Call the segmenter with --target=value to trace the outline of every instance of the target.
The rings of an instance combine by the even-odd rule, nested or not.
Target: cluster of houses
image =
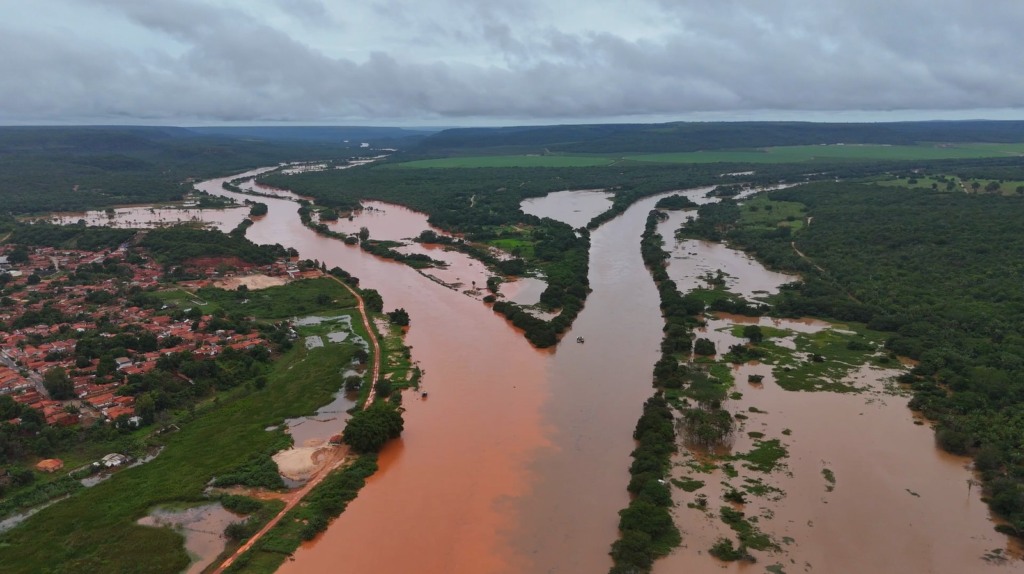
[[[124,263],[124,248],[108,253],[45,248],[38,248],[29,253],[29,262],[14,266],[24,271],[9,281],[25,288],[14,295],[14,304],[0,306],[0,395],[9,395],[16,401],[40,411],[50,425],[71,425],[99,420],[113,421],[123,416],[138,425],[133,397],[118,395],[118,388],[127,376],[143,374],[154,370],[161,355],[188,351],[199,357],[215,357],[228,347],[242,351],[267,344],[258,333],[241,334],[231,331],[204,332],[211,316],[203,316],[196,320],[177,320],[159,310],[131,306],[117,298],[105,303],[89,302],[86,298],[94,291],[116,292],[124,287],[138,286],[144,289],[157,286],[162,274],[159,264],[149,261],[129,264],[131,277],[106,278],[89,285],[73,285],[65,280],[67,275],[56,271],[74,272],[80,265],[101,262],[107,257],[116,256]],[[99,320],[111,317],[119,327],[152,334],[159,343],[159,350],[146,352],[127,348],[128,355],[114,359],[119,377],[97,377],[98,358],[85,365],[76,362],[74,334],[95,330]],[[41,381],[47,372],[59,367],[65,370],[74,386],[74,400],[51,401]],[[74,317],[75,321],[13,328],[12,323],[26,312],[39,310],[48,304],[63,317]],[[292,265],[288,262],[277,262],[262,271],[289,276]],[[205,272],[211,281],[221,274],[212,267]],[[27,277],[34,274],[42,279],[37,282],[29,282]],[[100,337],[115,337],[110,333],[100,333]]]

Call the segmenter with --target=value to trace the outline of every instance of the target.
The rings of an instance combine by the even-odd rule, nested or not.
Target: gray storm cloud
[[[1024,2],[989,2],[983,9],[967,0],[810,2],[791,0],[748,2],[738,0],[552,3],[476,1],[408,2],[401,0],[370,2],[353,11],[350,3],[267,0],[233,4],[177,0],[156,3],[114,0],[77,3],[73,16],[59,17],[62,1],[48,0],[53,10],[23,11],[0,24],[0,120],[125,119],[181,121],[315,121],[510,118],[550,120],[762,110],[798,111],[1018,109],[1024,107],[1024,60],[1015,54],[1016,24],[1024,21]]]

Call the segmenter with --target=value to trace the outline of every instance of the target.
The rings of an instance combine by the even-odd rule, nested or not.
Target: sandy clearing
[[[215,282],[214,286],[224,289],[233,290],[244,284],[251,291],[275,286],[285,285],[289,281],[283,277],[273,277],[261,274],[254,274],[245,276],[227,278],[223,280]]]
[[[307,446],[303,447],[296,447],[279,452],[272,457],[282,475],[292,480],[307,480],[321,467],[324,461],[324,452],[332,449],[321,446]]]

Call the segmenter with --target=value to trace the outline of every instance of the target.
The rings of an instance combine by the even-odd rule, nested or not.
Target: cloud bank
[[[800,112],[1024,110],[1024,60],[1014,51],[1018,22],[1024,22],[1024,2],[989,2],[982,8],[969,0],[836,0],[831,2],[714,0],[561,1],[557,2],[475,0],[328,2],[313,0],[265,0],[206,2],[195,0],[37,0],[10,11],[0,25],[0,121],[268,122],[277,121],[313,123],[514,120],[546,122],[629,117],[687,117],[702,113],[722,115],[772,111],[798,116]]]

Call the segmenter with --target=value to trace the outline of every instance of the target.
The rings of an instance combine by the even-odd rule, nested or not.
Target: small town
[[[136,397],[123,392],[126,381],[154,370],[161,357],[184,352],[199,358],[215,358],[227,349],[244,352],[268,344],[258,332],[239,333],[231,329],[209,329],[215,317],[166,305],[141,307],[113,295],[117,293],[149,293],[160,287],[164,270],[154,259],[143,259],[123,245],[119,249],[97,252],[39,247],[18,254],[9,248],[0,257],[0,274],[8,291],[16,292],[0,310],[0,393],[38,411],[47,425],[62,426],[105,424],[141,425],[142,419],[136,412]],[[193,290],[257,270],[263,275],[285,279],[320,275],[319,270],[301,271],[291,261],[281,260],[259,268],[238,259],[227,266],[221,261],[200,261],[188,271],[197,278],[177,283],[177,287]],[[124,354],[91,358],[76,352],[76,345],[83,335],[97,332],[101,339],[113,340],[123,333],[130,333],[136,347],[123,347]],[[82,270],[96,277],[95,281],[81,283]],[[5,422],[19,425],[17,418]],[[98,269],[117,273],[95,273]]]

